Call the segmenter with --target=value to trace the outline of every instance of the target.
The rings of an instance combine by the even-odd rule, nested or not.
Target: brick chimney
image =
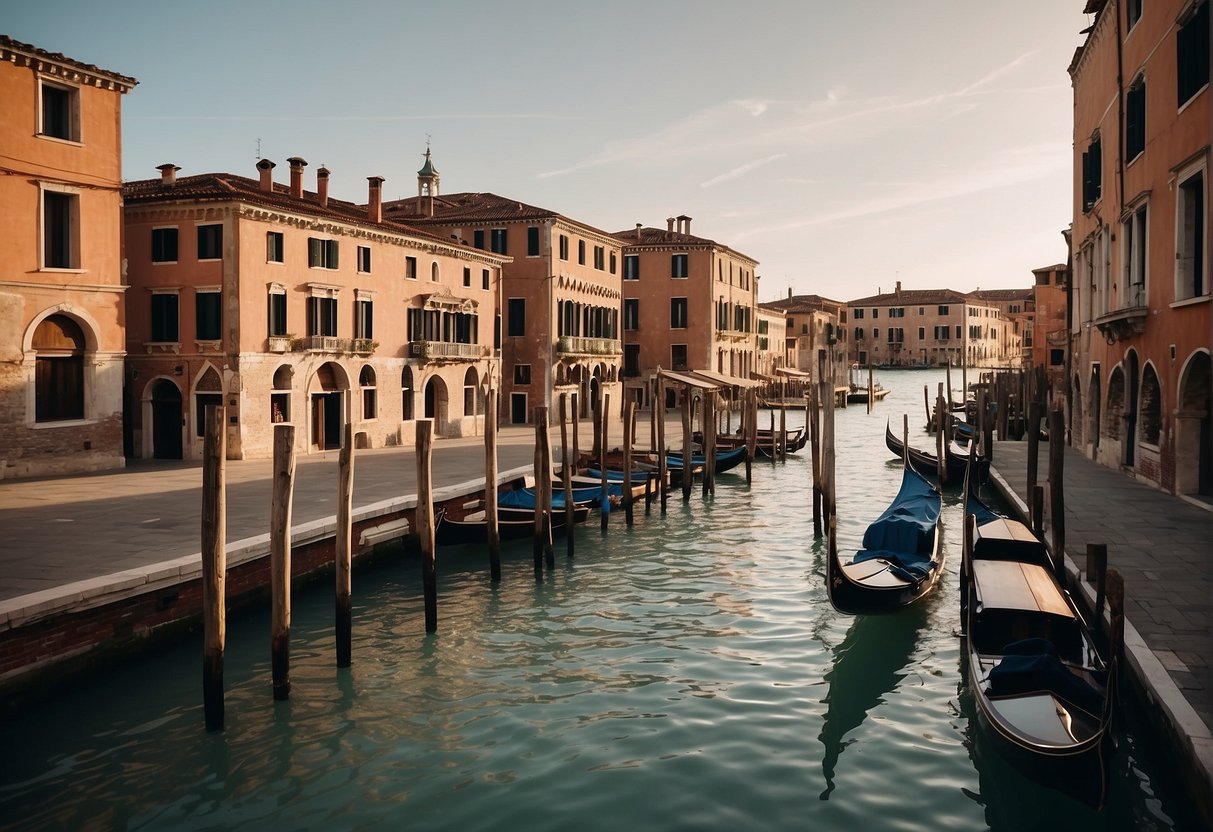
[[[175,186],[176,177],[176,173],[180,168],[172,164],[162,164],[156,168],[161,172],[161,182],[162,186],[169,187]]]
[[[317,197],[319,204],[323,207],[327,207],[328,197],[328,181],[331,172],[325,167],[321,166],[317,171]]]
[[[259,172],[260,177],[259,184],[259,189],[268,192],[273,192],[273,183],[272,172],[276,165],[274,162],[263,158],[257,162],[256,166]]]
[[[636,223],[636,236],[637,240],[640,240],[642,235],[642,223]]]
[[[902,285],[900,280],[897,280],[895,284],[895,293],[898,298],[901,294]]]
[[[305,160],[299,157],[289,157],[287,160],[290,166],[290,195],[296,197],[303,197],[303,170],[307,164]]]
[[[385,180],[381,177],[376,176],[368,177],[368,220],[374,223],[378,223],[382,222],[382,185]]]
[[[679,215],[678,219],[679,228],[679,232],[685,234],[689,235],[690,233],[691,222],[692,218],[686,215]]]
[[[667,218],[667,232],[673,232],[674,230],[675,218],[671,217],[672,218]]]

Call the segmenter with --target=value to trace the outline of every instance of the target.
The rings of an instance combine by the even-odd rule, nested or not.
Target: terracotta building
[[[1024,288],[1006,289],[978,289],[968,294],[974,299],[994,306],[998,309],[1002,320],[999,335],[1001,340],[1000,347],[1005,358],[1005,366],[1013,368],[1027,368],[1031,365],[1032,351],[1034,340],[1035,304],[1035,291],[1033,285]]]
[[[1059,392],[1064,390],[1066,353],[1069,329],[1067,318],[1069,271],[1065,263],[1033,269],[1034,281],[1034,301],[1035,311],[1030,340],[1023,345],[1030,351],[1030,366],[1044,368],[1051,390]]]
[[[828,375],[836,387],[846,385],[848,377],[848,311],[845,303],[814,295],[792,295],[789,288],[788,298],[760,304],[762,309],[779,312],[784,315],[786,366],[810,374],[817,380],[819,366],[825,367]]]
[[[1213,327],[1210,308],[1208,178],[1210,149],[1210,0],[1158,0],[1149,3],[1089,0],[1083,10],[1096,18],[1069,66],[1074,95],[1074,168],[1072,245],[1071,440],[1099,463],[1120,468],[1165,490],[1181,494],[1213,494],[1213,433],[1210,404]]]
[[[851,356],[858,364],[897,367],[960,365],[963,359],[969,367],[1003,367],[1007,365],[1005,321],[996,305],[978,300],[965,293],[949,289],[902,290],[899,280],[894,291],[850,301],[847,305],[852,329]]]
[[[788,352],[786,348],[784,334],[787,329],[787,317],[781,309],[768,309],[765,304],[759,304],[756,310],[756,374],[766,377],[772,377],[777,369],[789,367]]]
[[[549,422],[557,421],[560,392],[578,392],[581,414],[588,414],[603,393],[615,390],[612,401],[617,403],[622,354],[619,326],[621,246],[611,235],[559,213],[490,193],[440,194],[440,178],[427,149],[424,167],[419,171],[417,196],[384,203],[384,216],[421,227],[457,245],[509,257],[502,270],[501,315],[502,394],[500,419],[513,423],[532,423],[535,406],[548,406]]]
[[[368,176],[368,205],[362,206],[328,197],[330,171],[317,169],[315,190],[304,190],[305,160],[290,158],[289,186],[273,182],[274,162],[259,160],[255,179],[226,173],[178,177],[176,165],[162,165],[159,178],[126,183],[125,221],[128,271],[127,381],[130,443],[138,457],[196,458],[201,454],[205,406],[227,404],[229,458],[271,456],[274,422],[293,422],[298,450],[305,453],[341,446],[345,424],[354,423],[356,446],[373,448],[412,443],[418,419],[433,420],[438,437],[471,435],[483,430],[485,387],[499,370],[493,339],[500,271],[507,258],[474,249],[382,218],[382,178]]]
[[[5,175],[0,176],[0,397],[0,478],[45,475],[120,467],[124,464],[122,437],[122,385],[124,310],[121,225],[121,101],[137,83],[134,79],[0,36],[0,97],[5,111],[0,119],[0,151]]]
[[[613,236],[623,246],[623,299],[624,377],[628,395],[642,407],[649,406],[646,380],[659,368],[674,370],[701,370],[746,381],[757,367],[756,352],[757,261],[716,241],[691,234],[691,217],[668,218],[666,229],[638,226]],[[667,390],[667,404],[673,404],[674,389]]]

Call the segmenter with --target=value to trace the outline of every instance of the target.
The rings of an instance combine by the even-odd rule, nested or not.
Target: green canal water
[[[0,825],[6,828],[569,830],[673,829],[968,830],[1193,829],[1166,762],[1149,756],[1133,712],[1121,719],[1108,803],[1101,813],[1026,776],[989,745],[960,674],[957,583],[962,511],[954,492],[944,502],[946,578],[932,598],[897,615],[853,618],[835,613],[825,596],[823,548],[812,536],[808,450],[780,465],[757,463],[751,488],[741,475],[720,475],[714,499],[673,497],[667,514],[639,512],[631,530],[617,514],[603,538],[596,520],[578,530],[576,558],[569,560],[558,542],[556,569],[535,583],[528,544],[506,548],[501,584],[489,584],[486,554],[471,547],[438,552],[439,631],[425,635],[418,558],[404,554],[355,572],[355,666],[342,672],[333,668],[332,593],[327,582],[298,591],[293,601],[291,700],[275,704],[270,695],[268,612],[245,612],[228,621],[226,731],[208,735],[201,726],[201,641],[191,640],[87,683],[3,728]],[[844,551],[895,494],[900,474],[883,445],[885,418],[911,414],[911,438],[924,447],[922,384],[934,390],[942,372],[879,372],[891,395],[869,415],[857,407],[837,411],[838,510]]]

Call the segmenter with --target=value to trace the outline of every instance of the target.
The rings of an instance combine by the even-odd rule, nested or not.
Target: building
[[[700,370],[748,381],[757,367],[756,306],[758,279],[755,273],[757,261],[718,242],[691,234],[691,216],[669,218],[665,229],[637,226],[613,235],[623,248],[623,305],[624,373],[626,394],[640,406],[649,406],[647,379],[659,369]],[[668,391],[667,405],[673,403],[674,389]]]
[[[0,177],[0,367],[0,478],[48,475],[123,467],[122,382],[125,285],[122,274],[121,196],[121,98],[137,84],[135,79],[0,36],[0,100],[6,102],[0,124],[0,150],[6,175]]]
[[[1033,269],[1035,314],[1029,338],[1025,337],[1024,347],[1030,354],[1030,366],[1044,368],[1050,389],[1058,393],[1064,390],[1066,357],[1069,327],[1067,320],[1069,269],[1065,263]]]
[[[1210,402],[1213,323],[1210,310],[1208,176],[1210,149],[1210,0],[1158,0],[1154,2],[1087,0],[1084,10],[1096,17],[1069,67],[1074,97],[1074,170],[1072,226],[1071,441],[1100,463],[1122,469],[1168,492],[1213,495],[1213,433]]]
[[[368,206],[329,198],[329,170],[317,169],[315,191],[303,189],[305,160],[292,157],[289,186],[273,182],[273,161],[259,160],[256,179],[226,173],[178,177],[176,165],[161,165],[159,178],[130,182],[125,187],[125,227],[129,279],[127,341],[129,442],[136,457],[197,458],[201,455],[206,405],[227,404],[227,449],[230,459],[272,456],[274,423],[295,423],[297,450],[303,454],[341,446],[345,424],[354,423],[356,446],[374,448],[412,443],[418,419],[433,420],[437,437],[471,435],[483,430],[485,388],[500,372],[493,339],[500,271],[509,258],[474,249],[382,218],[382,178],[368,176]]]
[[[903,290],[898,280],[894,291],[850,301],[847,305],[852,328],[851,355],[857,364],[894,367],[922,367],[951,365],[975,367],[1006,367],[1006,323],[996,305],[976,299],[967,294],[951,289]]]
[[[977,289],[970,293],[971,298],[997,307],[1001,318],[999,333],[1001,349],[1008,367],[1027,369],[1031,364],[1035,317],[1035,290],[1033,286],[1013,289]]]
[[[503,382],[500,418],[516,424],[532,422],[536,406],[547,406],[549,422],[559,419],[559,393],[578,393],[581,414],[591,413],[602,394],[615,390],[615,402],[622,402],[618,391],[622,353],[619,330],[621,300],[619,243],[607,233],[556,212],[490,193],[440,194],[440,176],[427,151],[418,178],[418,196],[384,203],[384,216],[426,229],[453,244],[510,257],[502,269],[501,312],[504,318],[501,344]]]
[[[787,367],[812,374],[814,382],[818,381],[819,367],[825,367],[828,379],[832,380],[835,387],[846,386],[848,382],[848,347],[847,326],[848,314],[846,304],[816,295],[793,295],[789,289],[787,298],[760,304],[760,309],[781,314],[784,318],[784,345]]]
[[[756,374],[766,377],[773,377],[776,370],[789,366],[783,334],[787,328],[786,315],[779,309],[768,309],[765,304],[760,303],[756,310],[757,327],[756,332],[757,337],[755,366]]]

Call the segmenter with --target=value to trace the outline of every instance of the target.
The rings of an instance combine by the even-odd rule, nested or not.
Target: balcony
[[[563,355],[613,356],[622,354],[621,343],[618,339],[565,336],[561,336],[557,343],[557,353]]]
[[[291,344],[292,338],[289,336],[268,336],[267,352],[274,353],[285,353],[291,350]]]
[[[474,360],[484,357],[487,353],[487,348],[479,344],[458,343],[435,341],[410,341],[409,346],[408,356],[437,362],[446,361]]]
[[[1094,319],[1093,323],[1111,344],[1143,333],[1148,316],[1148,306],[1134,306],[1113,311]]]

